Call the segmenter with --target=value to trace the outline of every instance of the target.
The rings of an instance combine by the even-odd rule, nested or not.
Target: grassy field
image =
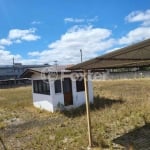
[[[61,149],[66,150],[86,150],[88,145],[87,128],[86,114],[85,109],[85,105],[75,110],[70,111],[58,112],[52,114],[42,110],[37,109],[33,107],[32,102],[31,87],[19,87],[21,88],[4,89],[0,89],[0,150],[57,150]],[[119,141],[120,137],[120,143],[125,143],[127,146],[129,142],[138,150],[145,150],[140,147],[143,143],[144,135],[142,140],[137,137],[143,137],[137,133],[141,127],[141,132],[144,132],[145,136],[150,130],[150,125],[149,127],[150,119],[150,79],[140,79],[138,80],[129,80],[107,81],[94,81],[93,85],[94,87],[94,103],[91,107],[91,113],[92,131],[93,143],[96,149],[109,150],[117,150],[126,149],[122,146],[118,145],[115,141]],[[146,141],[147,147],[144,149],[147,150],[150,143]],[[132,131],[131,135],[127,135],[131,132]]]

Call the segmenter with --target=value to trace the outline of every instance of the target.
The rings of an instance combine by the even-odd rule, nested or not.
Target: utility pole
[[[13,67],[14,65],[14,56],[13,58]]]
[[[14,56],[13,59],[13,70],[15,73],[15,65]]]
[[[55,66],[57,70],[58,62],[57,60],[56,60],[54,61],[55,65]]]
[[[82,49],[80,49],[81,59],[81,64],[82,62]]]

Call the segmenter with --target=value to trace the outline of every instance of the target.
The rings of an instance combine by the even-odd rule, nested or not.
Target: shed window
[[[76,88],[77,92],[80,92],[85,90],[84,83],[84,79],[79,79],[81,80],[76,80]]]
[[[61,80],[55,80],[54,84],[55,88],[55,93],[61,93]]]
[[[48,80],[33,80],[33,92],[36,93],[49,95],[50,93],[50,88]]]

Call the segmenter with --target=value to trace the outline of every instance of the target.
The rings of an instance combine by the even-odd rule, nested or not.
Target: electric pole
[[[81,61],[82,64],[82,49],[80,49]]]
[[[55,65],[55,66],[57,70],[58,62],[57,60],[56,60],[54,61]]]

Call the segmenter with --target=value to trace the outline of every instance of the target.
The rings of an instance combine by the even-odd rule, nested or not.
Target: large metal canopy
[[[97,57],[93,59],[78,64],[68,68],[68,69],[73,70],[84,70],[84,74],[85,94],[86,102],[87,120],[88,132],[89,144],[89,148],[92,147],[92,142],[91,123],[90,115],[89,98],[88,84],[87,79],[88,81],[88,70],[108,69],[119,68],[126,68],[135,67],[146,66],[150,66],[150,39],[149,39],[142,42],[123,48],[120,49],[113,52],[111,52],[102,56]]]
[[[133,45],[123,48],[120,49],[106,54],[89,60],[82,63],[80,63],[69,68],[67,69],[74,70],[82,69],[85,70],[104,69],[122,68],[138,67],[143,66],[150,66],[150,39],[143,41]]]

